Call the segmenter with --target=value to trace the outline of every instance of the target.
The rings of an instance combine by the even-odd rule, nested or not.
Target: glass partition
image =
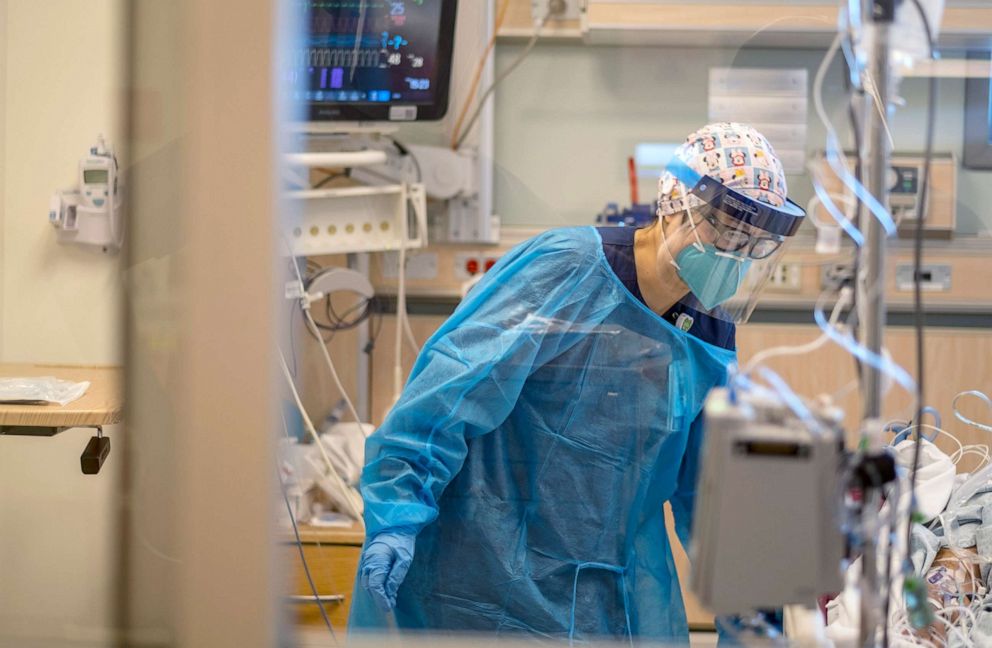
[[[974,142],[987,138],[990,15],[972,2],[902,2],[887,30],[845,11],[861,3],[350,0],[221,3],[0,0],[0,266],[0,379],[51,376],[90,384],[74,418],[39,418],[71,405],[0,405],[0,644],[32,646],[367,645],[514,642],[715,645],[717,640],[787,645],[810,632],[841,642],[867,632],[917,645],[983,644],[989,554],[981,521],[987,482],[992,301],[987,177]],[[941,57],[932,61],[922,11]],[[877,628],[860,622],[861,595]],[[877,56],[888,36],[888,65]]]

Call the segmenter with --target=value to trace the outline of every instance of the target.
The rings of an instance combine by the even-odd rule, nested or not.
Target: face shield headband
[[[798,230],[806,215],[805,210],[787,198],[783,205],[779,207],[754,199],[744,193],[731,189],[712,177],[701,175],[676,156],[672,158],[666,170],[689,190],[685,198],[687,202],[689,194],[694,195],[707,205],[709,209],[719,212],[732,219],[781,237],[790,237]]]

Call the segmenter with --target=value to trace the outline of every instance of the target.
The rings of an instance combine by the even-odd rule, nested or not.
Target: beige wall
[[[597,46],[557,43],[549,39],[539,43],[496,92],[495,136],[496,162],[495,188],[496,208],[506,226],[590,224],[606,202],[629,202],[626,160],[639,142],[677,143],[707,120],[708,70],[712,67],[807,68],[810,87],[825,52],[821,49],[757,49]],[[902,83],[898,92],[909,104],[896,110],[890,123],[898,152],[923,151],[928,82],[922,78],[909,78]],[[987,208],[992,191],[987,172],[958,168],[958,233],[973,234],[992,229]],[[936,151],[961,156],[965,85],[963,79],[947,78],[940,81]],[[823,97],[843,136],[843,78],[838,59],[827,74]],[[789,195],[803,206],[812,197],[812,188],[808,174],[788,176]],[[809,102],[807,151],[823,150],[825,130]],[[521,51],[522,44],[500,40],[497,46],[497,70],[504,69]],[[656,181],[646,177],[640,183],[641,201],[656,197]]]
[[[6,81],[7,53],[5,44],[7,37],[7,0],[0,0],[0,271],[3,265],[4,233],[5,201],[5,185],[7,165],[5,151],[6,153]],[[0,359],[3,359],[3,338],[4,288],[2,278],[0,278]]]
[[[49,195],[57,188],[74,185],[78,160],[101,131],[116,144],[122,140],[120,64],[122,60],[122,3],[118,0],[3,0],[0,9],[0,158],[0,361],[118,364],[121,360],[121,288],[119,259],[77,248],[59,246],[46,218]],[[101,475],[87,478],[80,474],[79,456],[91,432],[72,429],[55,438],[0,438],[0,645],[22,645],[12,638],[26,635],[100,642],[110,602],[114,545],[111,496],[116,486],[114,452]]]
[[[6,103],[4,243],[2,273],[4,301],[2,350],[5,361],[30,361],[104,363],[120,361],[120,269],[118,259],[76,247],[59,246],[46,219],[48,201],[53,189],[75,185],[78,160],[101,132],[116,143],[121,141],[120,83],[116,65],[122,60],[120,10],[118,0],[45,0],[8,0]]]

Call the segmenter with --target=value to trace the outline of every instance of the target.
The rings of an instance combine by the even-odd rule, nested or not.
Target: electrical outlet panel
[[[928,292],[947,292],[951,290],[952,267],[948,264],[923,264],[920,269],[920,277],[921,291]],[[910,264],[897,264],[896,269],[896,290],[900,292],[912,292],[915,288],[914,275],[914,266]]]
[[[768,280],[767,287],[768,291],[795,293],[801,292],[802,282],[802,268],[801,264],[795,263],[780,263],[772,272]]]
[[[461,252],[454,255],[454,264],[453,273],[456,279],[463,281],[467,281],[490,270],[496,263],[499,259],[499,255],[491,252],[479,251],[473,252]]]
[[[407,255],[406,271],[405,276],[407,280],[435,280],[438,276],[438,254],[431,252],[419,252]],[[399,273],[398,252],[385,252],[382,256],[382,276],[386,279],[397,279]]]

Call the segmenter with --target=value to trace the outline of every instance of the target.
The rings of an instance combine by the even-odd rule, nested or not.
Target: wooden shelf
[[[350,527],[325,527],[303,524],[299,525],[299,529],[301,541],[305,544],[353,545],[360,546],[365,542],[365,532],[363,527],[356,522]],[[295,538],[290,539],[295,542]]]
[[[645,4],[634,2],[603,3],[591,2],[588,10],[584,37],[587,42],[597,44],[667,44],[686,46],[740,46],[749,44],[766,46],[809,47],[814,45],[809,39],[814,38],[818,44],[827,45],[835,32],[837,23],[837,6],[835,2],[821,5],[799,5],[768,3],[759,5],[742,5],[732,2],[717,3]]]
[[[5,364],[0,364],[0,377],[35,377],[50,376],[75,382],[88,381],[92,384],[81,398],[65,406],[53,405],[0,405],[0,426],[16,426],[46,428],[94,427],[120,423],[123,418],[123,384],[122,369],[118,367],[29,364]]]
[[[736,2],[697,2],[647,3],[640,1],[589,0],[583,21],[550,21],[542,32],[542,37],[554,40],[567,39],[592,44],[727,47],[751,46],[793,48],[820,48],[828,46],[837,31],[837,2],[794,3],[768,2],[742,5]],[[992,45],[992,7],[952,7],[945,8],[940,37],[941,47],[987,49]],[[530,37],[534,32],[529,0],[508,0],[512,3],[498,36],[509,39]]]

